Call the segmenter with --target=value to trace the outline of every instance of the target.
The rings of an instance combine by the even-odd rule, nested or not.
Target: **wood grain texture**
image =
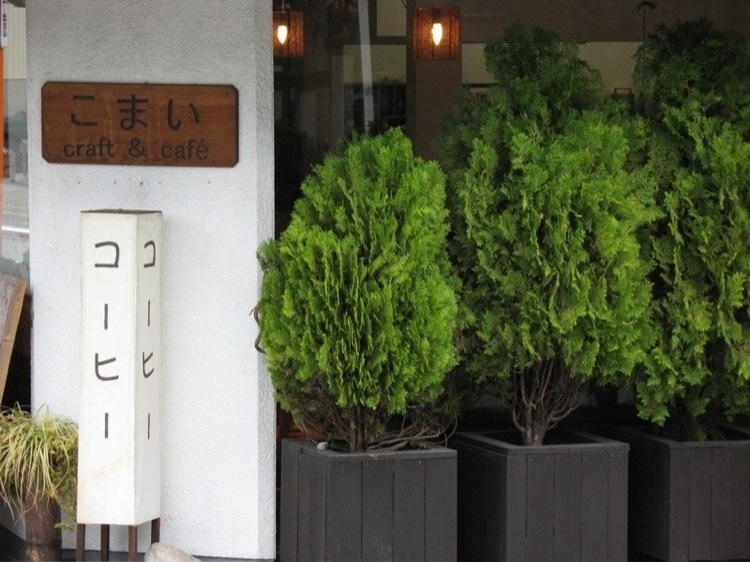
[[[238,92],[232,85],[196,85],[150,84],[47,82],[42,86],[42,156],[49,163],[145,165],[210,167],[233,167],[238,161]]]
[[[2,340],[0,344],[0,401],[3,396],[8,374],[8,370],[13,350],[24,298],[26,286],[25,280],[0,274],[0,321],[3,325]]]

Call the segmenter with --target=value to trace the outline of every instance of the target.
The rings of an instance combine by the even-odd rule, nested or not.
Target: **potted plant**
[[[664,215],[653,227],[655,320],[659,335],[648,366],[635,381],[639,412],[653,426],[620,430],[615,436],[631,445],[630,523],[632,548],[641,553],[667,560],[717,560],[750,558],[750,531],[743,515],[750,510],[750,466],[750,431],[722,426],[723,421],[747,413],[750,400],[750,319],[747,308],[750,297],[750,261],[746,252],[750,233],[750,146],[747,123],[750,112],[750,43],[742,36],[717,29],[706,19],[659,26],[638,51],[635,76],[641,113],[647,120],[650,137],[646,159],[658,178],[658,199]]]
[[[378,551],[400,559],[446,560],[455,558],[456,453],[450,449],[425,443],[426,438],[439,435],[428,407],[441,393],[446,373],[456,361],[453,340],[456,306],[445,242],[448,229],[444,195],[444,177],[437,164],[414,157],[409,140],[396,128],[376,137],[356,137],[314,169],[302,184],[303,197],[295,204],[290,225],[277,240],[264,243],[258,252],[263,271],[262,295],[256,310],[261,330],[260,341],[280,404],[314,440],[283,440],[281,458],[280,559],[355,560]]]
[[[0,499],[7,503],[17,514],[24,516],[26,531],[26,559],[31,561],[58,560],[62,559],[61,522],[61,508],[74,519],[77,457],[77,426],[73,421],[49,415],[41,410],[35,416],[17,406],[0,412]]]
[[[474,342],[466,367],[478,383],[497,387],[518,432],[458,433],[450,441],[459,453],[459,557],[469,559],[517,560],[626,559],[627,445],[591,435],[549,435],[549,431],[579,405],[589,383],[617,383],[642,361],[651,339],[649,264],[643,256],[638,234],[657,215],[648,170],[630,166],[631,148],[622,112],[605,97],[597,74],[578,58],[576,44],[562,41],[550,30],[514,25],[500,41],[489,43],[485,51],[487,66],[497,79],[484,100],[468,100],[447,129],[444,165],[451,170],[452,212],[455,233],[454,262],[462,283],[461,303],[468,341]]]

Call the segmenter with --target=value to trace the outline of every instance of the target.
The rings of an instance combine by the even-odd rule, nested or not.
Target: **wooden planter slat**
[[[292,454],[294,450],[294,443],[284,443],[282,445],[282,462],[280,468],[280,480],[283,484],[283,491],[280,495],[278,508],[280,514],[290,514],[303,509],[299,497],[305,495],[300,493],[299,488],[298,470],[299,454]],[[281,560],[294,560],[298,552],[298,535],[297,516],[281,522],[279,533],[283,527],[284,539],[279,542],[279,556]]]
[[[712,489],[712,455],[708,454],[706,450],[687,450],[677,452],[674,458],[672,475],[679,488],[694,490],[691,497],[685,496],[677,501],[687,506],[688,520],[680,519],[679,524],[680,532],[684,532],[686,524],[691,543],[689,549],[697,559],[710,559],[712,547]],[[690,470],[680,470],[681,463],[689,463]],[[687,551],[682,558],[687,559]]]
[[[394,480],[394,496],[403,499],[394,506],[394,533],[393,537],[394,551],[394,559],[401,560],[425,560],[424,546],[425,542],[425,513],[423,507],[425,503],[425,488],[423,484],[423,475],[424,469],[421,463],[409,462],[411,463],[397,463]]]
[[[627,450],[610,453],[608,480],[609,489],[617,492],[609,496],[608,509],[608,521],[612,523],[608,524],[608,544],[617,546],[611,550],[615,559],[624,560],[627,556],[628,534],[627,525],[628,501],[627,492],[629,485],[629,476],[628,469],[629,455]],[[623,524],[616,524],[620,520]]]
[[[363,539],[363,506],[366,502],[363,486],[362,465],[352,463],[322,463],[318,458],[303,454],[303,458],[313,466],[311,481],[311,489],[314,493],[310,495],[310,504],[320,508],[310,512],[317,513],[311,521],[300,520],[300,528],[309,527],[311,544],[315,544],[314,557],[310,560],[356,560],[361,559]]]
[[[736,522],[748,521],[748,479],[736,476],[738,472],[747,474],[750,463],[750,448],[741,449],[737,448],[725,448],[713,450],[713,472],[714,480],[712,490],[713,500],[711,512],[716,514],[712,521],[712,551],[717,558],[728,559],[747,558],[750,553],[748,542],[747,524],[742,528],[736,526]]]
[[[498,535],[496,539],[491,539],[492,544],[499,538],[501,552],[505,553],[503,560],[525,560],[526,541],[525,537],[527,516],[527,505],[526,501],[528,486],[525,476],[527,472],[526,459],[520,456],[508,458],[507,463],[498,474],[499,478],[494,481],[493,485],[502,489],[501,497],[501,503],[491,505],[487,510],[486,531],[489,535]],[[495,517],[499,517],[502,525],[498,534],[495,525]],[[503,458],[499,457],[494,459],[493,465],[503,465]],[[495,550],[487,550],[487,556],[495,556]],[[479,545],[487,534],[477,538]],[[482,498],[480,493],[480,501],[486,501],[486,497]],[[514,482],[514,486],[508,486],[508,482]],[[461,510],[459,505],[459,517],[461,517]],[[465,493],[472,493],[469,489]],[[494,466],[487,467],[492,470]]]
[[[424,560],[452,560],[456,555],[457,481],[457,460],[455,451],[450,450],[451,457],[438,458],[425,461],[425,523],[423,527],[425,534],[425,553]]]
[[[647,430],[624,428],[612,433],[615,437],[630,443],[630,543],[635,551],[666,561],[750,559],[750,431],[734,427],[730,431],[743,436],[741,440],[694,442],[679,442],[655,436]]]
[[[591,453],[585,455],[571,454],[581,463],[581,473],[580,486],[581,490],[580,513],[581,538],[580,555],[581,560],[608,560],[609,513],[608,480],[609,464],[602,454]]]
[[[515,446],[490,436],[503,437],[501,432],[494,433],[458,433],[450,443],[459,453],[459,558],[471,560],[528,561],[599,560],[627,560],[627,445],[590,435],[577,434],[586,443],[532,447]]]
[[[282,442],[282,474],[280,512],[280,557],[282,561],[301,560],[322,560],[354,562],[358,560],[454,560],[456,555],[456,452],[450,449],[433,446],[422,450],[373,453],[340,453],[318,449],[307,441],[287,439]]]
[[[364,461],[362,465],[362,549],[370,555],[372,560],[391,560],[393,556],[394,506],[394,483],[395,463],[388,461]],[[390,466],[390,470],[383,470],[379,463],[386,463]]]
[[[548,532],[555,526],[554,510],[545,508],[550,504],[550,499],[554,497],[554,487],[555,463],[552,455],[535,455],[528,458],[527,463],[527,530],[526,537],[528,542],[527,549],[527,557],[531,560],[550,560],[554,549],[554,533]]]
[[[554,491],[554,519],[555,523],[554,534],[557,538],[555,542],[554,559],[559,560],[575,560],[581,550],[581,520],[576,517],[571,517],[570,513],[580,513],[581,507],[581,496],[579,492],[582,473],[582,466],[578,457],[573,455],[555,455],[555,467],[556,483]]]

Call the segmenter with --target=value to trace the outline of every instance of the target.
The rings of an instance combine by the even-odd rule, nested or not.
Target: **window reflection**
[[[277,234],[286,227],[294,202],[299,196],[301,183],[314,165],[321,162],[327,152],[334,149],[338,143],[354,134],[376,134],[394,126],[406,126],[406,49],[405,44],[406,8],[402,0],[357,1],[353,0],[286,0],[287,9],[303,11],[305,35],[304,57],[295,58],[275,58],[274,63],[275,89],[275,194]]]
[[[3,50],[4,120],[4,160],[2,186],[2,242],[0,254],[0,272],[28,279],[29,246],[28,195],[28,145],[27,122],[25,10],[21,3],[8,4],[8,44]]]
[[[548,16],[532,4],[519,4],[511,17],[505,13],[509,10],[492,2],[458,0],[466,26],[459,61],[407,61],[407,11],[429,3],[424,0],[283,0],[287,9],[303,11],[305,35],[304,57],[274,59],[276,148],[276,215],[277,235],[285,228],[294,202],[300,195],[300,185],[313,166],[322,161],[324,155],[353,134],[378,134],[393,126],[405,127],[419,156],[433,158],[437,156],[434,145],[444,119],[452,110],[454,101],[462,86],[483,96],[494,78],[488,74],[484,61],[484,42],[501,37],[506,27],[516,20],[532,25],[550,26],[565,37],[580,36],[580,57],[601,72],[604,85],[610,94],[632,101],[633,54],[640,44],[642,33],[639,19],[629,21],[630,28],[607,41],[610,18],[617,14],[628,16],[631,10],[596,10],[587,26],[580,27],[576,9],[565,9],[556,17]],[[274,9],[281,7],[281,0],[275,0]],[[587,41],[589,36],[598,40]]]

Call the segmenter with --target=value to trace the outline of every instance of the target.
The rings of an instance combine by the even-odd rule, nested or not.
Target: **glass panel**
[[[301,183],[314,165],[320,163],[327,152],[334,149],[339,142],[355,133],[377,134],[392,126],[406,126],[406,58],[405,35],[406,9],[402,0],[285,0],[274,3],[274,10],[299,10],[304,14],[304,54],[300,57],[279,57],[274,59],[275,93],[275,112],[276,226],[277,234],[286,227],[294,202],[299,196]]]
[[[29,248],[28,193],[28,146],[27,121],[25,8],[12,5],[8,6],[8,44],[3,50],[4,114],[4,160],[2,184],[2,246],[0,254],[0,272],[28,279]]]

